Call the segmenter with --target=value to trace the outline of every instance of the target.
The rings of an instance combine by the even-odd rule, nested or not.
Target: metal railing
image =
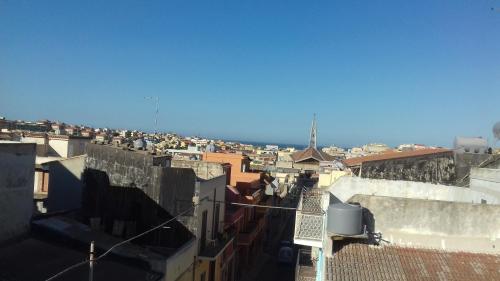
[[[298,252],[296,268],[295,281],[315,281],[316,279],[316,268],[314,263],[311,257],[311,250],[301,249]]]

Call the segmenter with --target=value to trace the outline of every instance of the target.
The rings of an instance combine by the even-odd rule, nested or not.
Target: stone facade
[[[363,162],[361,168],[361,177],[365,178],[395,180],[400,180],[426,182],[444,184],[454,184],[456,179],[454,158],[452,151],[448,152],[411,157],[391,159],[384,160]]]

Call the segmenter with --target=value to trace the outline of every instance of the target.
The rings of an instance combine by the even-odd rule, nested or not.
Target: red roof
[[[356,166],[362,164],[363,162],[374,161],[386,160],[402,158],[423,156],[426,155],[443,153],[452,152],[448,149],[438,148],[435,149],[431,148],[423,149],[409,151],[403,151],[401,152],[397,151],[393,151],[380,154],[366,156],[360,157],[350,158],[343,161],[346,166]]]
[[[342,246],[340,250],[335,251],[333,257],[326,259],[325,281],[338,280],[419,280],[470,280],[474,281],[483,280],[500,280],[500,256],[494,255],[458,252],[448,252],[436,250],[398,247],[394,246],[372,246],[365,244],[348,244]]]
[[[309,147],[304,150],[298,151],[290,155],[290,156],[294,162],[300,162],[309,159],[313,159],[317,161],[331,161],[335,160],[335,157],[328,154],[315,148]]]

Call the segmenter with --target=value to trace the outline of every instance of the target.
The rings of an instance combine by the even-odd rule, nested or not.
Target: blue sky
[[[20,1],[0,0],[0,115],[13,119],[52,119],[91,125],[153,130],[154,104],[143,96],[160,96],[160,129],[182,133],[243,140],[306,144],[313,112],[318,115],[318,142],[322,144],[357,145],[369,142],[402,143],[420,143],[449,146],[456,135],[492,137],[491,128],[500,117],[500,13],[490,7],[500,7],[500,1],[467,0],[375,1],[91,1]]]

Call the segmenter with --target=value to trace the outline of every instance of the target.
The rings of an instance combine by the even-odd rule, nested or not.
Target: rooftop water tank
[[[332,233],[344,235],[357,235],[362,234],[362,210],[361,206],[342,203],[337,203],[329,205],[327,213],[327,229],[329,233]]]
[[[134,148],[139,149],[141,149],[145,147],[145,144],[143,140],[141,139],[138,139],[134,140],[133,144]]]

